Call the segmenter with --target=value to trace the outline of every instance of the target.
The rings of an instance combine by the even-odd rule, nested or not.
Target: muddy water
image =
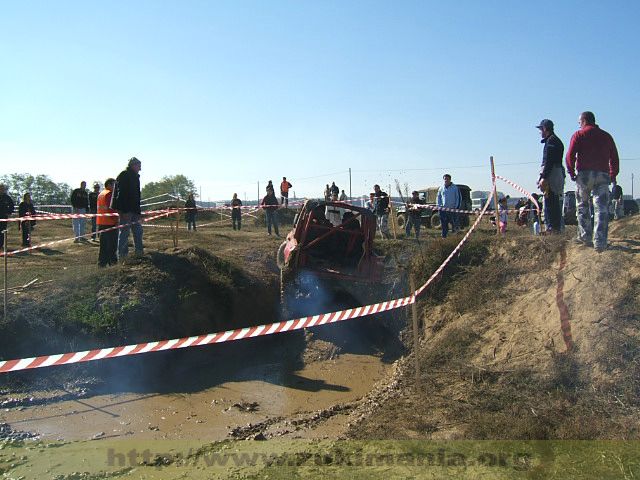
[[[206,365],[208,388],[197,388],[193,391],[160,393],[151,389],[114,392],[110,385],[104,385],[105,392],[79,399],[55,402],[37,406],[7,409],[0,413],[0,418],[17,430],[35,432],[44,439],[79,440],[98,438],[159,439],[195,439],[213,441],[228,438],[231,428],[265,421],[277,417],[290,417],[354,401],[364,396],[376,382],[389,373],[392,366],[374,355],[360,355],[347,353],[333,359],[314,362],[299,370],[288,371],[278,363],[265,363],[240,367],[230,375],[223,365]],[[290,435],[303,438],[334,437],[340,433],[346,422],[346,415],[337,415],[310,429],[298,429]],[[44,395],[49,396],[57,392],[32,392],[33,396]]]

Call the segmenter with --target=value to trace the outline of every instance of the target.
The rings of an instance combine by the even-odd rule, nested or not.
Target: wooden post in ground
[[[420,367],[418,355],[419,345],[419,324],[417,312],[417,307],[415,301],[411,306],[412,316],[412,320],[414,347],[415,373],[416,388],[421,391],[421,386]],[[411,295],[415,294],[416,288],[414,276],[410,273],[410,283]]]
[[[394,210],[391,193],[391,186],[390,183],[388,187],[389,195],[389,199],[390,213],[393,231],[394,240],[397,239],[396,219],[395,216]]]
[[[500,235],[500,230],[499,211],[498,204],[497,187],[495,181],[496,181],[495,172],[494,161],[493,156],[490,156],[491,175],[493,186],[494,207],[496,223],[497,230],[497,234]]]
[[[4,231],[0,233],[0,234],[4,236],[3,250],[4,254],[4,316],[5,323],[8,319],[7,315],[8,287],[8,265],[7,246],[8,236],[7,238],[8,230],[8,222],[5,223],[6,226]]]

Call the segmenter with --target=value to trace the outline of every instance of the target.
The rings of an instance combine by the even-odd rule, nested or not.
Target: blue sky
[[[640,191],[640,101],[637,23],[640,19],[640,1],[560,1],[553,3],[504,1],[477,2],[273,1],[179,1],[87,2],[0,1],[0,89],[0,174],[16,172],[43,173],[72,185],[116,175],[133,154],[143,161],[142,183],[179,173],[189,176],[202,190],[203,199],[229,199],[234,192],[252,199],[258,195],[257,185],[288,176],[297,195],[320,195],[325,184],[333,180],[348,192],[348,171],[351,167],[353,195],[369,192],[373,184],[408,183],[410,189],[440,184],[442,173],[451,172],[455,181],[481,190],[489,187],[488,156],[494,155],[499,173],[534,190],[542,148],[535,125],[543,118],[551,118],[566,147],[577,126],[577,115],[584,110],[594,111],[598,124],[613,135],[623,159],[619,181],[626,193],[631,192],[631,172],[636,174],[636,197]]]

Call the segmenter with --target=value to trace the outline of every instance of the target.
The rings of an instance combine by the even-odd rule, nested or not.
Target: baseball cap
[[[554,126],[553,122],[551,120],[547,119],[542,119],[544,120],[541,120],[539,125],[536,126],[536,128],[540,129],[544,128],[548,130],[553,130]]]

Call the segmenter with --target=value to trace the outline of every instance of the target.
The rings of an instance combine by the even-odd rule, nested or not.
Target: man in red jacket
[[[600,128],[595,122],[595,115],[588,111],[580,114],[579,119],[580,128],[572,137],[566,157],[566,166],[571,179],[575,181],[577,185],[576,193],[578,230],[577,243],[594,247],[600,253],[607,248],[607,241],[609,214],[608,208],[609,200],[609,185],[616,180],[619,170],[619,157],[615,143],[611,135]],[[591,225],[590,200],[593,196],[594,212],[594,225]]]

